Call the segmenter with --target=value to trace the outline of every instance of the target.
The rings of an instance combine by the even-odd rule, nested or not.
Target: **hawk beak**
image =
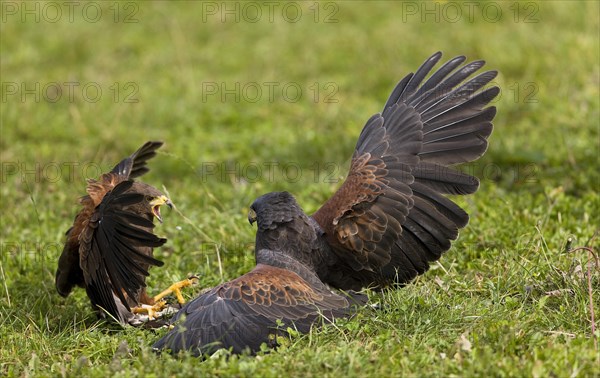
[[[150,204],[153,215],[157,218],[160,223],[164,223],[160,212],[160,208],[162,205],[166,205],[170,208],[173,208],[173,205],[171,201],[166,196],[162,195],[157,197],[156,197],[150,201],[149,205]]]
[[[252,209],[250,209],[248,213],[248,220],[251,225],[257,220],[257,216],[255,211]]]

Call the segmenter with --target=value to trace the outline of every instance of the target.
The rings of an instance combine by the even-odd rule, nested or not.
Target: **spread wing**
[[[340,188],[313,216],[325,233],[329,244],[337,257],[337,261],[322,278],[326,282],[343,289],[357,289],[371,285],[382,286],[392,282],[405,283],[427,270],[430,262],[438,259],[442,253],[450,248],[450,241],[456,239],[459,229],[468,223],[468,215],[444,194],[471,194],[478,189],[478,179],[448,166],[475,160],[485,152],[492,129],[491,121],[496,111],[494,107],[483,108],[500,92],[497,87],[481,89],[497,75],[495,71],[485,72],[465,82],[468,77],[484,65],[484,61],[476,61],[457,68],[466,60],[462,56],[451,59],[425,81],[426,77],[441,57],[441,53],[435,53],[414,74],[410,74],[400,81],[387,101],[382,114],[375,115],[368,121],[359,138],[347,178]]]
[[[401,232],[401,226],[413,205],[412,191],[409,185],[415,180],[411,172],[419,161],[417,155],[421,149],[422,141],[421,122],[418,114],[414,109],[403,104],[394,104],[381,115],[377,114],[370,119],[365,126],[357,144],[347,179],[340,188],[313,216],[323,229],[333,250],[349,265],[356,271],[369,270],[386,265],[390,260],[390,251]]]
[[[124,179],[132,179],[141,176],[149,171],[147,167],[147,161],[155,156],[156,156],[156,150],[162,146],[164,142],[152,141],[147,142],[130,156],[124,159],[115,166],[110,172],[120,176]]]
[[[96,208],[102,201],[105,195],[121,182],[130,178],[138,177],[147,172],[146,162],[156,155],[156,150],[164,143],[148,141],[130,156],[124,159],[113,168],[111,172],[103,174],[98,180],[90,179],[86,188],[88,195],[82,197],[80,201],[83,207],[76,217],[72,227],[66,232],[67,240],[59,260],[55,280],[56,288],[60,295],[67,296],[75,285],[84,286],[83,272],[80,263],[80,235],[87,225]]]
[[[116,185],[114,189],[106,194],[91,216],[89,221],[79,237],[80,244],[79,249],[81,267],[83,271],[87,292],[93,304],[104,309],[115,318],[120,319],[118,308],[114,296],[120,299],[123,305],[129,310],[129,306],[126,297],[136,301],[137,294],[141,288],[145,286],[144,278],[149,275],[146,267],[150,265],[163,266],[162,262],[142,252],[142,248],[162,246],[167,239],[159,238],[151,232],[154,226],[153,222],[126,208],[144,200],[144,194],[126,192],[133,186],[133,181],[124,181]]]
[[[147,161],[156,155],[156,150],[164,144],[161,142],[148,141],[134,153],[120,162],[108,173],[103,174],[99,180],[89,179],[86,189],[89,197],[93,200],[95,207],[101,202],[105,194],[116,186],[120,182],[138,177],[148,172]]]
[[[286,333],[287,326],[304,333],[314,324],[331,321],[335,318],[349,316],[349,300],[330,291],[313,275],[313,279],[305,279],[292,270],[259,263],[252,271],[236,279],[218,286],[187,304],[176,315],[174,322],[185,319],[152,347],[159,349],[169,349],[173,352],[188,350],[195,354],[211,353],[221,348],[232,348],[233,353],[241,353],[246,349],[253,353],[259,351],[262,343],[272,346],[276,345],[273,335]],[[287,257],[280,255],[284,261]]]

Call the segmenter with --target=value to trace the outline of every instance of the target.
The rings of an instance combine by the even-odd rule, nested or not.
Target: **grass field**
[[[0,2],[1,93],[0,308],[0,376],[331,376],[493,376],[580,377],[600,375],[600,360],[594,339],[600,337],[600,272],[586,251],[572,249],[589,245],[598,254],[599,204],[599,99],[600,67],[598,2],[332,2],[261,3],[211,2],[80,2]],[[495,82],[502,90],[489,150],[483,158],[467,168],[482,180],[478,193],[457,200],[472,216],[455,244],[429,272],[404,289],[369,294],[383,309],[363,309],[354,319],[289,339],[275,352],[252,357],[219,355],[204,362],[189,356],[156,356],[148,347],[165,332],[114,326],[97,320],[82,289],[63,300],[54,290],[55,265],[87,178],[98,176],[149,139],[166,141],[144,181],[168,191],[179,211],[164,212],[165,223],[155,229],[170,240],[154,254],[167,264],[152,270],[148,283],[151,294],[194,272],[200,276],[200,285],[184,293],[189,299],[204,289],[252,269],[254,231],[245,218],[253,199],[268,191],[289,190],[310,214],[337,189],[364,121],[381,109],[395,83],[438,49],[448,58],[464,53],[470,60],[486,59],[488,68],[501,72]],[[592,335],[592,313],[595,307],[596,335]]]

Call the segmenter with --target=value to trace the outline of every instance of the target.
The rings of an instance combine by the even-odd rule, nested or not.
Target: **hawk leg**
[[[167,307],[167,303],[163,298],[170,294],[174,293],[179,303],[184,305],[185,301],[181,293],[181,289],[192,285],[199,279],[195,275],[173,284],[168,288],[152,298],[146,296],[145,300],[141,297],[141,305],[131,309],[134,314],[147,314],[150,321],[153,320],[165,314],[160,313]]]
[[[195,276],[191,276],[191,277],[175,283],[165,290],[157,295],[153,298],[155,303],[160,301],[165,302],[161,300],[168,295],[174,293],[177,299],[180,304],[184,304],[185,301],[181,293],[181,289],[193,285],[199,278]]]
[[[153,320],[159,317],[158,313],[163,310],[166,306],[166,301],[161,300],[156,302],[152,305],[146,304],[142,304],[139,306],[132,308],[132,313],[137,314],[148,314],[148,320]]]

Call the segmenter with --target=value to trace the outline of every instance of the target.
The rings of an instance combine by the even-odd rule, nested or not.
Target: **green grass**
[[[220,22],[221,13],[212,16],[204,4],[192,2],[93,3],[103,7],[99,21],[88,22],[77,5],[71,23],[65,7],[58,22],[47,22],[59,2],[39,3],[40,23],[30,14],[22,21],[24,2],[1,2],[1,143],[0,375],[17,376],[427,376],[599,376],[599,360],[592,333],[586,271],[589,258],[585,252],[565,252],[569,237],[573,247],[592,244],[597,254],[598,239],[590,242],[599,225],[599,6],[597,2],[524,2],[516,8],[513,2],[497,3],[503,15],[482,17],[482,4],[455,20],[452,2],[437,3],[438,20],[406,6],[426,7],[417,3],[320,3],[317,22],[314,3],[300,3],[302,18],[296,23],[286,22],[278,2],[272,23],[265,5],[260,22],[247,22],[255,13],[243,13],[240,22]],[[448,58],[459,54],[488,61],[488,68],[500,70],[496,83],[503,88],[489,150],[483,159],[467,167],[482,179],[477,194],[457,201],[473,216],[457,242],[429,272],[403,289],[370,295],[383,309],[364,309],[352,320],[286,340],[278,351],[253,357],[223,355],[203,361],[187,356],[155,356],[148,347],[165,332],[128,328],[98,322],[82,289],[64,300],[55,293],[53,277],[64,234],[77,210],[76,198],[84,193],[85,179],[106,170],[150,138],[167,142],[144,181],[167,189],[180,212],[164,213],[165,223],[155,229],[170,241],[155,254],[167,264],[153,270],[147,284],[152,293],[193,272],[201,276],[199,287],[185,293],[190,298],[204,289],[252,269],[254,229],[246,223],[247,206],[260,194],[278,189],[292,192],[308,213],[315,211],[337,187],[364,122],[381,107],[396,82],[438,49]],[[205,92],[212,83],[251,90],[255,82],[264,91],[259,99],[250,91],[238,101]],[[598,266],[592,266],[592,286],[597,326],[600,310]],[[285,85],[301,87],[303,96],[291,101],[280,92]],[[279,83],[271,102],[266,83]],[[40,85],[40,99],[21,90],[35,88]],[[68,81],[79,83],[70,102]],[[336,23],[323,22],[333,10]],[[135,23],[121,22],[133,11]],[[103,91],[97,102],[92,102],[97,87]],[[333,91],[336,102],[324,102]],[[316,102],[314,82],[321,89]]]

